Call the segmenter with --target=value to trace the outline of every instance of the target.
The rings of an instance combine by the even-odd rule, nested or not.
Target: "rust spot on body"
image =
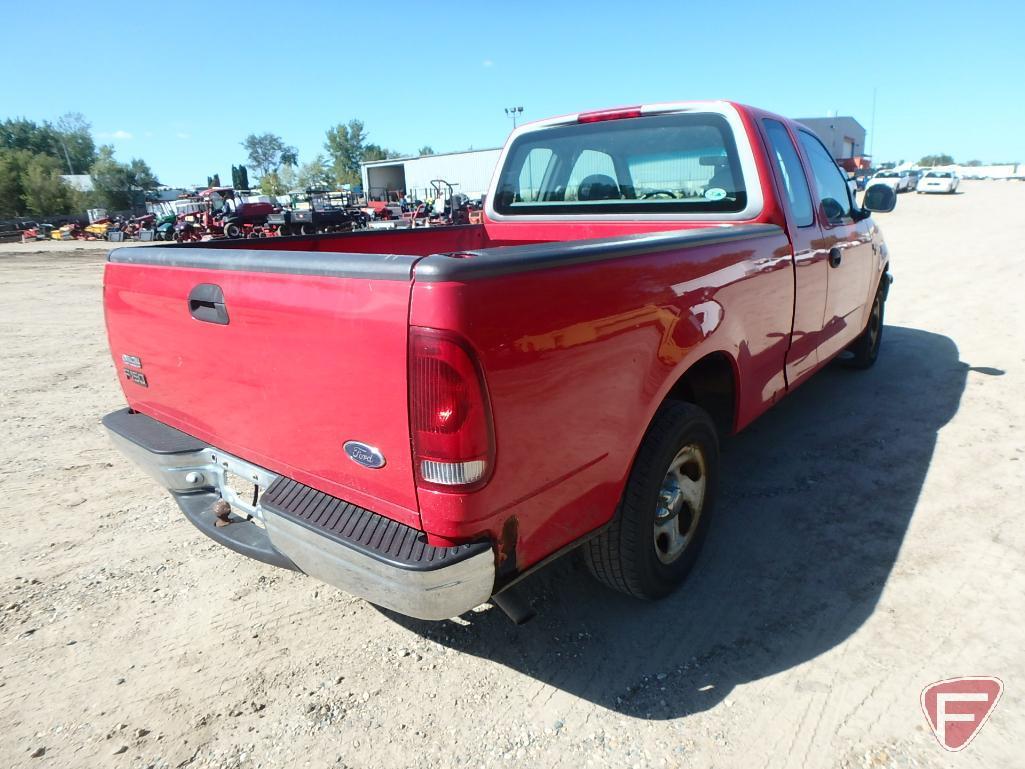
[[[516,516],[510,516],[503,524],[501,535],[497,547],[497,559],[496,572],[501,576],[506,576],[516,573],[518,569],[516,555],[516,550],[518,538],[518,521]]]

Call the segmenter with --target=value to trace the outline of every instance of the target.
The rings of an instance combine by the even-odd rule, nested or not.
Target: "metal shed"
[[[474,199],[486,194],[502,148],[485,149],[374,161],[363,163],[361,168],[364,191],[369,200],[388,200],[390,194],[405,192],[408,197],[423,199],[431,197],[431,181],[443,180],[453,185],[454,189]]]

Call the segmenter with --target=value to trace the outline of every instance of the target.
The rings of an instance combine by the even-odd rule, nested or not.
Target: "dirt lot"
[[[892,252],[895,276],[881,358],[869,373],[830,368],[726,446],[718,520],[696,571],[684,590],[659,604],[639,604],[601,589],[570,557],[525,584],[539,617],[520,629],[487,607],[440,625],[398,619],[310,579],[244,560],[203,538],[149,479],[111,448],[97,419],[123,402],[105,346],[100,290],[103,253],[12,244],[0,256],[0,421],[0,765],[67,767],[493,767],[1023,767],[1025,666],[1025,543],[1020,508],[1025,492],[1025,302],[1025,183],[969,182],[957,197],[901,196],[896,213],[880,217]],[[958,675],[998,675],[1007,691],[991,720],[965,753],[945,754],[927,730],[918,702],[923,684]]]

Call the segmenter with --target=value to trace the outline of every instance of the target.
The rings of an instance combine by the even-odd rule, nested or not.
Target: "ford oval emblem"
[[[351,460],[367,468],[376,469],[383,467],[386,463],[385,459],[380,450],[375,447],[369,445],[358,441],[348,441],[343,445],[343,449]]]

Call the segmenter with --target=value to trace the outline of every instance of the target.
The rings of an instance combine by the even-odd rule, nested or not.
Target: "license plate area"
[[[259,496],[262,491],[255,479],[245,478],[229,470],[223,470],[225,488],[232,493],[234,506],[238,505],[244,502],[249,504],[254,510],[257,505]]]
[[[269,487],[277,475],[249,463],[231,456],[210,452],[209,459],[216,465],[215,480],[221,498],[230,504],[233,510],[262,524],[263,517],[259,502],[259,495]]]

